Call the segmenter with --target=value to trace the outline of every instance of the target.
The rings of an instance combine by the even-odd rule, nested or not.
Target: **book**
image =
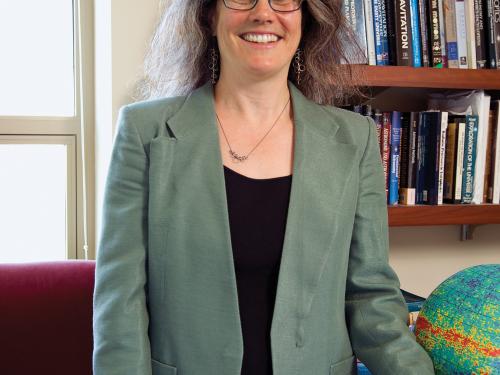
[[[353,33],[356,37],[359,45],[365,54],[364,58],[359,57],[360,60],[356,60],[351,63],[368,64],[367,38],[366,34],[365,23],[365,16],[364,9],[363,0],[344,0],[344,5],[343,9],[345,17],[351,27]]]
[[[365,18],[364,18],[366,33],[366,37],[368,57],[368,65],[376,65],[376,61],[375,44],[373,31],[374,29],[372,0],[363,0]]]
[[[429,0],[428,7],[429,33],[430,42],[429,42],[431,55],[430,60],[431,66],[441,68],[443,67],[442,52],[442,48],[440,34],[439,11],[438,0]]]
[[[459,68],[468,68],[467,49],[467,34],[466,17],[465,0],[455,0],[456,21],[457,37],[457,44],[459,64]]]
[[[425,111],[419,113],[418,129],[417,155],[416,187],[416,204],[424,204],[428,202],[427,187],[426,177],[427,177],[426,169],[428,169],[430,152],[429,147],[429,123],[427,115]]]
[[[456,18],[455,7],[455,0],[443,0],[444,22],[445,22],[444,29],[445,27],[446,43],[445,48],[447,52],[447,68],[459,68],[458,52],[457,39]]]
[[[482,69],[487,68],[487,55],[486,42],[487,40],[486,35],[486,31],[484,19],[485,11],[485,2],[481,0],[474,0],[474,9],[475,31],[475,35],[476,59],[476,69]]]
[[[399,192],[399,175],[400,155],[401,133],[401,112],[397,111],[393,111],[392,114],[391,132],[390,149],[390,159],[388,204],[391,205],[397,205],[399,198],[398,190]]]
[[[422,62],[422,67],[429,67],[430,65],[429,57],[430,53],[429,48],[429,31],[427,21],[427,0],[418,0],[418,19],[420,31],[421,54]],[[388,3],[392,3],[390,0]]]
[[[390,112],[382,112],[382,161],[384,172],[386,192],[386,198],[388,198],[388,183],[389,179],[390,157],[391,125],[391,119]]]
[[[472,112],[478,116],[477,145],[476,149],[475,170],[476,175],[472,203],[477,204],[484,203],[483,199],[484,191],[484,176],[486,169],[485,162],[486,164],[486,156],[487,140],[489,129],[489,111],[491,100],[491,96],[485,94],[483,90],[481,93],[477,112]]]
[[[376,61],[376,65],[389,65],[389,51],[387,31],[387,24],[385,4],[386,4],[385,0],[372,0],[373,8],[374,39]]]
[[[474,0],[464,0],[465,10],[466,32],[467,58],[468,56],[468,69],[476,69],[476,57],[475,34],[475,28],[474,5]]]
[[[499,52],[500,47],[497,43],[497,31],[500,27],[500,23],[496,22],[497,17],[495,16],[496,10],[494,11],[495,5],[495,0],[485,0],[485,11],[484,16],[485,20],[486,36],[487,66],[488,68],[492,69],[496,69],[498,65],[497,62],[497,52]]]
[[[421,56],[422,52],[421,50],[420,33],[420,29],[418,17],[419,10],[418,9],[418,0],[409,0],[409,5],[411,24],[411,35],[412,39],[411,43],[412,47],[412,66],[417,67],[422,67],[422,60]]]
[[[463,165],[462,194],[461,203],[467,204],[472,202],[474,190],[474,177],[477,141],[478,119],[478,115],[466,115],[466,130],[465,134],[464,157]]]
[[[396,0],[395,13],[396,46],[396,60],[398,66],[412,66],[413,59],[412,44],[412,32],[410,12],[410,8],[409,3],[405,0]]]
[[[492,175],[491,192],[488,197],[488,202],[498,204],[500,203],[500,100],[495,100],[495,110],[493,116],[493,139],[492,162]]]
[[[406,205],[415,205],[416,185],[416,173],[417,163],[416,159],[417,145],[418,112],[402,112],[401,129],[400,162],[399,196],[399,204]]]

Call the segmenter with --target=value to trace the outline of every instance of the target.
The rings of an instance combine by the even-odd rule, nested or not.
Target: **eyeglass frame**
[[[270,7],[274,12],[285,13],[289,13],[297,11],[300,9],[302,5],[305,0],[300,0],[299,4],[297,8],[293,10],[278,10],[274,9],[270,2],[273,0],[267,0]],[[233,10],[244,11],[248,11],[254,9],[256,5],[257,5],[259,0],[254,0],[254,3],[250,8],[246,9],[238,9],[229,7],[226,3],[226,0],[223,0],[223,3],[226,8]]]

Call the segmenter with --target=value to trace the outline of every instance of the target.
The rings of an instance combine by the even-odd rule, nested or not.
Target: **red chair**
[[[44,262],[13,264],[0,264],[0,375],[91,375],[93,342],[92,329],[92,309],[95,265],[95,261],[69,260],[65,261]]]

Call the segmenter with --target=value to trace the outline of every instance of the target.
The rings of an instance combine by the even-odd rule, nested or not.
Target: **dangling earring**
[[[218,79],[219,66],[218,59],[219,61],[219,56],[216,47],[216,40],[215,37],[211,48],[210,49],[210,53],[209,60],[208,64],[211,75],[211,83],[214,84],[216,83]]]
[[[299,48],[298,48],[294,56],[293,66],[295,74],[296,74],[296,79],[297,85],[300,85],[301,77],[301,73],[305,71],[305,67],[303,55],[303,51]]]

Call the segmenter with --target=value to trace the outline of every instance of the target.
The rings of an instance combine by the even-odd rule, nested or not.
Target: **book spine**
[[[427,112],[429,132],[429,137],[425,153],[426,157],[425,180],[424,189],[427,199],[425,203],[433,205],[437,205],[438,187],[439,161],[439,150],[440,128],[439,118],[440,114],[439,112]]]
[[[441,47],[442,61],[442,67],[448,67],[448,59],[446,47],[446,40],[444,24],[444,9],[443,0],[438,0],[438,5],[439,27],[439,34]]]
[[[365,17],[365,29],[367,30],[366,35],[367,41],[368,61],[369,65],[376,65],[375,46],[374,35],[372,31],[374,30],[373,14],[372,9],[372,0],[363,0]]]
[[[428,40],[429,42],[429,34],[427,24],[427,11],[426,0],[418,0],[418,18],[420,29],[421,54],[422,60],[422,67],[429,67],[430,65],[429,56],[430,54]],[[392,3],[389,0],[388,3]]]
[[[465,0],[455,0],[456,17],[457,39],[457,43],[459,59],[459,68],[468,68],[467,51],[467,38],[466,33],[467,33],[465,17]]]
[[[427,128],[427,117],[425,112],[420,112],[418,124],[419,124],[418,133],[417,156],[416,186],[416,204],[424,204],[427,200],[427,196],[425,191],[425,179],[426,153],[425,153],[428,129]]]
[[[466,39],[468,62],[468,69],[476,69],[476,51],[475,40],[474,9],[474,5],[473,0],[464,0],[465,9],[466,31]]]
[[[408,204],[414,205],[416,201],[416,185],[417,163],[417,154],[418,130],[419,112],[410,112],[410,132],[409,151],[408,174],[409,178],[408,199],[407,198]]]
[[[446,142],[446,135],[448,124],[448,112],[444,111],[441,114],[440,134],[439,145],[439,161],[438,190],[438,195],[437,204],[442,206],[443,202],[444,175],[445,167]]]
[[[412,44],[411,21],[409,5],[406,0],[397,0],[395,9],[396,33],[397,66],[412,66],[413,57],[412,54]]]
[[[494,154],[493,169],[493,183],[491,203],[500,204],[500,100],[496,100],[496,110],[494,116],[495,139],[494,140],[494,149],[493,156]]]
[[[382,138],[383,145],[382,152],[382,159],[384,172],[386,193],[386,200],[388,197],[388,180],[390,164],[389,160],[390,156],[390,143],[391,125],[390,112],[383,112],[382,115],[383,119]]]
[[[379,144],[380,154],[382,158],[383,150],[383,118],[381,110],[375,109],[373,116],[374,121],[376,125],[377,137]]]
[[[397,65],[397,61],[396,56],[397,56],[396,45],[396,41],[395,18],[395,1],[386,1],[385,3],[387,26],[387,33],[389,53],[389,65]]]
[[[494,32],[495,48],[495,65],[497,69],[500,67],[500,4],[498,0],[490,0],[493,2],[492,5],[493,17],[495,34]]]
[[[458,138],[457,135],[457,124],[454,122],[449,122],[447,130],[446,148],[445,159],[445,169],[443,189],[443,198],[444,202],[449,203],[453,203],[454,182],[456,159],[456,150]]]
[[[443,5],[445,22],[446,44],[447,56],[447,68],[459,68],[459,67],[456,26],[455,0],[442,0],[444,1]]]
[[[486,151],[485,170],[483,184],[483,194],[482,203],[488,203],[488,196],[491,191],[491,183],[493,155],[493,141],[494,137],[493,120],[493,111],[489,109],[488,118],[488,131],[486,145]]]
[[[413,59],[412,64],[415,67],[422,67],[421,55],[422,53],[421,49],[420,34],[420,30],[418,16],[418,0],[409,0],[409,5],[411,22],[412,50]]]
[[[398,203],[399,195],[398,197],[399,181],[400,150],[401,140],[401,112],[397,111],[393,111],[392,114],[390,150],[390,161],[389,184],[389,196],[388,205],[394,205]]]
[[[454,203],[461,203],[462,192],[463,180],[463,167],[465,147],[466,128],[466,124],[464,119],[458,119],[458,137],[457,152],[456,175],[455,194]]]
[[[484,17],[485,21],[486,37],[487,63],[487,67],[491,69],[496,69],[497,66],[496,61],[496,46],[495,25],[495,21],[493,13],[493,5],[495,0],[485,0],[485,10]]]
[[[484,13],[483,4],[484,4],[482,0],[474,0],[474,7],[475,31],[476,60],[476,69],[483,69],[487,67],[487,61],[486,40],[484,20]]]
[[[474,187],[474,172],[476,152],[478,123],[478,115],[466,115],[466,135],[465,142],[463,171],[464,171],[462,191],[462,203],[468,204],[472,202]]]
[[[432,67],[443,68],[442,52],[442,48],[440,36],[439,12],[438,1],[436,0],[428,0],[429,26],[429,34],[430,40],[429,44],[431,49],[431,57],[430,59]]]
[[[373,8],[374,30],[375,49],[376,55],[376,65],[388,65],[389,63],[388,49],[387,30],[387,23],[385,11],[385,0],[373,0]]]
[[[364,59],[360,55],[359,60],[353,61],[353,63],[368,64],[368,56],[366,36],[364,9],[363,4],[363,0],[344,0],[344,13],[345,17],[348,21],[360,47],[364,53]]]

